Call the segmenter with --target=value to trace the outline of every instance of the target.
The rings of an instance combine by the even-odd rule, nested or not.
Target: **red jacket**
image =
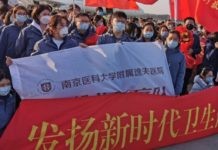
[[[103,26],[98,26],[96,29],[96,34],[98,35],[102,35],[107,32],[108,28],[106,26],[102,25]]]
[[[184,54],[186,61],[186,68],[193,69],[195,66],[196,61],[194,57],[191,56],[191,54],[189,54],[190,49],[192,48],[194,41],[194,37],[192,32],[188,30],[184,27],[183,26],[179,26],[175,29],[180,32],[180,36],[181,40],[180,47],[181,52]]]
[[[96,45],[98,39],[98,35],[94,33],[93,34],[89,36],[85,39],[84,43],[89,46],[94,45]]]

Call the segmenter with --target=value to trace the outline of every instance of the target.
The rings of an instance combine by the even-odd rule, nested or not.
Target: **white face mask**
[[[11,86],[9,84],[8,86],[2,87],[0,87],[0,96],[6,96],[10,93],[11,89]]]
[[[154,33],[153,31],[148,31],[144,32],[144,37],[147,39],[151,39],[153,37]]]
[[[85,31],[89,28],[90,24],[88,23],[80,23],[80,25],[78,27],[79,30]]]
[[[68,34],[68,27],[63,27],[60,31],[59,33],[62,38],[66,37]]]
[[[25,15],[16,15],[16,21],[22,23],[26,22],[27,18],[27,16]]]
[[[167,42],[167,46],[171,49],[175,49],[178,45],[179,44],[178,41],[174,40],[169,41]]]
[[[48,24],[51,18],[51,16],[47,16],[49,15],[45,16],[42,16],[40,19],[40,23],[46,25]]]
[[[113,27],[114,31],[117,32],[123,32],[125,29],[125,24],[121,22],[118,22],[114,24]]]

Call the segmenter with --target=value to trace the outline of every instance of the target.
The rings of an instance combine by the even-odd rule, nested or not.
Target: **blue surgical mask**
[[[0,87],[0,96],[6,96],[10,93],[11,89],[11,86],[9,84],[8,86],[2,87]]]
[[[211,85],[213,85],[213,77],[206,77],[206,82]]]
[[[167,41],[167,46],[171,49],[175,49],[178,45],[178,41],[172,40],[168,42]]]
[[[167,37],[169,33],[170,32],[165,31],[161,33],[161,37],[163,38],[167,38]]]
[[[80,30],[84,31],[88,30],[88,29],[90,25],[90,23],[81,23],[78,28]]]
[[[16,15],[16,21],[22,23],[26,22],[27,18],[27,16],[25,15]]]
[[[62,38],[66,37],[68,34],[68,27],[64,27],[60,30],[59,34]]]
[[[123,32],[125,29],[125,24],[121,22],[117,22],[113,27],[114,31],[117,32]]]
[[[151,39],[153,37],[154,33],[154,32],[147,31],[149,32],[144,32],[144,38],[149,39]]]

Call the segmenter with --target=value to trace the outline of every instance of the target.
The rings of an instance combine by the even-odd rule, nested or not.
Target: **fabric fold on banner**
[[[137,5],[135,0],[85,0],[85,4],[86,6],[99,7],[113,8],[126,9],[137,10],[139,9],[138,5]]]

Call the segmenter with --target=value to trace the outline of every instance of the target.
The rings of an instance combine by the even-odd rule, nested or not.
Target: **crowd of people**
[[[208,32],[203,26],[197,24],[194,18],[187,16],[184,21],[179,23],[169,19],[162,21],[151,18],[128,18],[124,12],[118,11],[107,15],[101,7],[97,8],[95,13],[86,12],[88,13],[81,12],[81,8],[77,4],[72,5],[66,10],[53,9],[51,6],[47,5],[38,4],[27,8],[19,5],[14,7],[9,6],[4,0],[0,0],[0,132],[1,134],[14,113],[19,102],[18,97],[12,86],[8,66],[12,64],[12,58],[19,58],[42,54],[80,46],[81,48],[85,48],[91,45],[95,45],[122,42],[157,42],[163,46],[167,59],[176,95],[178,96],[199,91],[205,89],[216,86],[218,79],[217,73],[218,71],[218,32],[212,33]]]

